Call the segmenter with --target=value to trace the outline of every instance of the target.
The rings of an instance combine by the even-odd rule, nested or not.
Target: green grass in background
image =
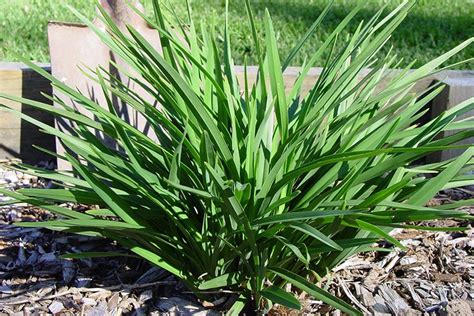
[[[464,40],[474,35],[474,0],[419,0],[412,12],[393,36],[394,53],[403,58],[408,62],[416,58],[418,66],[448,50]],[[0,4],[0,60],[18,60],[17,55],[37,61],[49,61],[46,28],[48,20],[71,21],[78,21],[66,6],[72,5],[91,19],[94,15],[95,0],[2,0]],[[265,6],[269,9],[275,24],[275,28],[279,33],[279,44],[283,55],[288,53],[294,43],[308,28],[327,4],[328,0],[259,0],[253,1],[253,7],[260,24],[256,25],[261,29]],[[236,64],[241,64],[246,54],[250,63],[255,63],[252,59],[253,52],[251,37],[247,23],[245,9],[240,0],[230,0],[231,20],[231,36]],[[336,0],[331,13],[310,43],[303,50],[294,63],[298,65],[322,43],[324,39],[347,14],[356,3],[352,0]],[[225,0],[191,0],[195,22],[207,25],[223,26]],[[386,2],[391,9],[400,1],[367,0],[365,8],[351,26],[352,31],[360,20],[368,20]],[[474,57],[474,48],[472,45],[454,58],[454,62]],[[185,16],[185,0],[171,0],[173,7],[180,15]],[[473,62],[457,67],[473,69]],[[146,7],[150,6],[151,0],[142,0]],[[347,30],[342,36],[350,35]]]

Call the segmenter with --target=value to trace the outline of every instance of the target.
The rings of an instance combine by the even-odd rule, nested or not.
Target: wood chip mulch
[[[150,314],[195,315],[218,314],[204,308],[184,286],[169,274],[139,259],[127,256],[71,260],[58,258],[61,254],[75,252],[108,251],[127,252],[108,240],[68,234],[33,228],[23,228],[12,225],[14,221],[46,220],[53,215],[25,205],[18,207],[0,206],[0,315],[143,315]],[[464,232],[439,232],[404,229],[396,229],[391,233],[408,248],[404,251],[397,249],[391,252],[369,252],[355,255],[331,272],[320,284],[334,294],[357,307],[368,315],[473,315],[474,305],[474,235],[473,222],[444,220],[430,223],[434,226],[468,227]],[[341,314],[325,304],[299,293],[306,314]],[[430,203],[439,204],[473,197],[472,191],[461,189],[443,191]],[[19,179],[13,188],[33,186],[34,179]],[[272,311],[272,315],[297,314],[276,306]],[[474,206],[465,208],[474,215]],[[204,302],[208,306],[212,306],[212,302]]]
[[[470,221],[440,220],[422,224],[434,227],[463,227],[468,229],[462,232],[439,232],[408,229],[395,229],[390,233],[408,248],[404,251],[397,249],[391,252],[371,252],[354,255],[335,269],[319,284],[328,287],[330,292],[359,308],[367,315],[474,315],[474,222]],[[472,199],[474,195],[472,191],[464,189],[455,189],[442,192],[434,199],[430,201],[430,205],[439,205],[465,199]],[[340,314],[320,302],[307,299],[305,309],[308,314]],[[474,215],[474,205],[462,208]]]
[[[91,316],[114,315],[137,315],[160,314],[164,312],[183,314],[210,314],[193,295],[187,292],[183,284],[168,273],[138,258],[126,256],[127,252],[109,240],[50,231],[46,229],[17,227],[13,223],[21,221],[42,221],[54,218],[51,213],[23,204],[13,206],[0,206],[0,315],[86,315]],[[0,168],[0,186],[13,190],[33,187],[38,188],[51,187],[51,183],[16,172],[8,171]],[[61,259],[60,255],[68,253],[91,252],[123,252],[125,256],[102,258],[72,259]],[[62,206],[80,210],[85,206],[67,204]],[[0,202],[10,199],[0,194]]]

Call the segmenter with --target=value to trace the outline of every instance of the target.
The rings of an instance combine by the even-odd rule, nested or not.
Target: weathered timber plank
[[[33,125],[21,120],[19,116],[13,113],[0,109],[0,159],[7,159],[18,158],[28,163],[35,163],[46,160],[51,160],[51,157],[33,148],[32,145],[41,146],[54,151],[54,138],[48,135],[41,133],[38,128]],[[18,96],[43,102],[50,104],[49,100],[42,96],[41,93],[51,94],[51,87],[48,81],[21,63],[0,63],[0,93]],[[47,113],[32,108],[24,104],[1,99],[0,103],[22,112],[50,125],[54,124],[53,118]],[[43,68],[49,70],[49,66],[44,63]]]
[[[438,80],[446,86],[441,93],[433,100],[431,107],[431,118],[434,118],[443,112],[453,107],[470,98],[474,98],[474,77],[467,77],[449,78]],[[437,162],[438,161],[442,161],[456,157],[462,153],[465,149],[451,149],[432,154],[429,158],[429,161]],[[472,110],[459,116],[456,120],[460,120],[468,118],[474,118],[474,110]],[[447,137],[460,131],[446,131],[441,134],[440,137]],[[458,143],[459,144],[474,144],[474,137],[473,137]]]

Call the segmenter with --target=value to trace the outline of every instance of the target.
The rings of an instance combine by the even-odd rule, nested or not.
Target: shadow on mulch
[[[109,313],[113,314],[120,313],[128,314],[147,313],[160,310],[161,298],[178,297],[184,301],[198,305],[196,298],[192,295],[186,293],[183,285],[166,272],[141,259],[127,256],[124,250],[109,240],[61,233],[42,229],[17,227],[5,222],[6,213],[0,211],[4,218],[0,225],[0,279],[2,283],[0,287],[0,310],[9,313],[26,312],[73,313],[100,314]],[[71,259],[59,259],[60,254],[79,252],[103,252],[105,248],[109,252],[123,252],[124,256],[103,258]],[[22,212],[28,216],[32,212]]]

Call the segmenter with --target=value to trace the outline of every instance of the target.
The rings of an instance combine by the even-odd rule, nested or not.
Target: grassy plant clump
[[[255,311],[267,311],[276,303],[299,310],[300,304],[293,294],[283,290],[289,282],[295,291],[303,291],[349,314],[360,313],[349,304],[333,296],[317,285],[317,281],[353,253],[373,250],[373,242],[383,239],[398,247],[404,247],[388,233],[395,227],[408,227],[411,222],[448,218],[466,218],[468,213],[454,210],[462,204],[425,207],[426,202],[442,189],[474,183],[474,176],[465,175],[474,168],[472,146],[457,158],[444,162],[413,166],[414,162],[433,152],[454,147],[461,140],[474,136],[472,120],[453,120],[474,107],[473,98],[452,108],[426,124],[416,124],[426,111],[425,107],[444,87],[434,86],[418,96],[410,92],[415,82],[439,70],[448,59],[472,43],[470,39],[416,70],[387,71],[398,66],[396,57],[380,55],[380,51],[409,12],[413,2],[404,2],[390,13],[380,11],[345,38],[338,36],[362,7],[357,6],[303,65],[293,85],[285,85],[283,73],[320,24],[331,9],[327,8],[283,60],[278,52],[278,43],[269,13],[264,17],[264,38],[259,38],[250,4],[246,2],[249,24],[258,61],[257,79],[253,81],[245,64],[243,76],[237,77],[232,57],[228,23],[224,24],[223,53],[211,27],[194,25],[192,20],[166,19],[158,0],[154,4],[154,18],[147,21],[157,29],[163,51],[156,51],[132,26],[121,32],[103,11],[101,18],[108,28],[100,28],[82,18],[127,67],[128,80],[145,92],[141,93],[103,68],[88,73],[102,88],[106,102],[99,104],[30,63],[31,67],[50,79],[54,88],[88,111],[88,115],[81,114],[57,97],[52,96],[58,107],[9,96],[2,97],[26,103],[74,124],[73,133],[67,133],[46,125],[22,113],[18,115],[56,137],[68,151],[58,156],[71,164],[73,171],[48,171],[21,164],[12,167],[53,181],[59,186],[53,189],[22,189],[16,192],[0,190],[14,199],[11,203],[27,202],[53,212],[59,216],[55,221],[19,224],[113,239],[137,255],[170,272],[202,298],[226,297],[230,313],[238,313],[245,307]],[[123,119],[114,106],[113,100],[120,100],[145,118],[150,132],[145,133]],[[320,76],[308,93],[303,93],[303,83],[310,69],[323,53],[329,55]],[[78,212],[58,205],[65,202],[99,205],[100,209]],[[116,147],[106,146],[101,140],[105,136],[115,141]],[[437,137],[442,131],[455,131],[452,135],[441,139]],[[359,76],[363,69],[369,69],[363,80]]]

